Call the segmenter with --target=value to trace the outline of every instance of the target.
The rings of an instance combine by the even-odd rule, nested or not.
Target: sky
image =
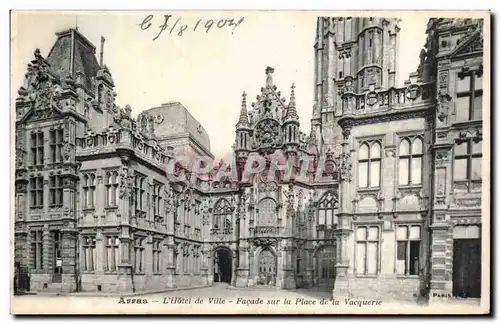
[[[274,83],[288,101],[291,83],[295,84],[296,101],[302,131],[309,133],[313,102],[314,72],[313,57],[317,15],[344,16],[378,15],[370,12],[352,12],[348,13],[305,11],[211,11],[91,12],[25,12],[12,14],[11,45],[11,105],[13,110],[18,88],[22,85],[27,64],[32,60],[34,49],[39,48],[43,56],[47,56],[56,39],[55,33],[76,26],[96,47],[97,57],[99,53],[101,35],[105,37],[104,52],[104,62],[111,71],[115,84],[116,104],[122,107],[129,103],[134,117],[143,110],[158,106],[169,101],[180,101],[202,125],[210,136],[212,153],[218,157],[227,153],[234,141],[234,127],[237,122],[241,105],[241,94],[245,90],[249,107],[265,82],[265,70],[268,65],[275,68]],[[414,11],[396,14],[402,19],[399,48],[398,85],[402,85],[410,73],[416,70],[419,62],[419,53],[425,42],[425,29],[429,17],[423,12]],[[171,15],[167,22],[168,26],[160,33],[161,27],[165,22],[164,15]],[[179,37],[179,26],[188,26]]]

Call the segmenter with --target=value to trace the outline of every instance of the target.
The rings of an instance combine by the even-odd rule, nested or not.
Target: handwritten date
[[[221,19],[217,20],[211,19],[197,19],[194,24],[184,24],[182,21],[182,17],[175,18],[171,15],[164,15],[163,22],[159,27],[159,32],[153,39],[153,41],[157,40],[164,32],[182,37],[184,33],[190,31],[196,32],[198,30],[208,33],[213,29],[230,29],[233,35],[237,27],[246,19],[242,17],[238,20],[233,18],[229,19]],[[147,30],[151,28],[154,23],[150,22],[154,19],[154,15],[149,15],[144,18],[142,22],[138,24],[142,30]]]

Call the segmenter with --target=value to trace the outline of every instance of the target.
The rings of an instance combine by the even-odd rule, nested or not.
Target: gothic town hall
[[[208,285],[221,281],[236,287],[312,288],[333,290],[334,296],[411,298],[439,294],[479,298],[481,279],[481,189],[483,85],[483,21],[471,19],[429,19],[426,31],[427,39],[420,53],[420,64],[401,87],[397,82],[399,28],[397,19],[340,17],[319,17],[317,22],[314,54],[315,94],[311,101],[311,117],[310,133],[301,133],[293,83],[279,86],[292,88],[290,98],[283,98],[273,79],[274,68],[263,66],[262,83],[255,85],[258,95],[253,102],[242,93],[239,119],[235,121],[233,154],[236,176],[212,177],[221,164],[205,175],[190,171],[186,165],[175,164],[174,174],[184,174],[188,182],[169,177],[166,165],[180,152],[213,160],[208,133],[181,103],[173,101],[141,112],[133,119],[130,106],[122,108],[115,104],[115,89],[111,71],[96,56],[96,46],[75,28],[57,33],[52,50],[45,56],[36,49],[15,104],[15,271],[17,288],[34,291],[91,292],[122,293]],[[269,156],[278,152],[286,159],[305,157],[312,161],[302,178],[286,177],[283,170],[270,169]],[[243,166],[251,155],[261,155],[267,163],[262,171],[242,178]]]

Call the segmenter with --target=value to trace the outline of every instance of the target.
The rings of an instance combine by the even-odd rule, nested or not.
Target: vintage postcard
[[[490,313],[490,13],[486,11],[143,11],[11,11],[11,195],[12,203],[11,312],[15,314],[484,314]]]

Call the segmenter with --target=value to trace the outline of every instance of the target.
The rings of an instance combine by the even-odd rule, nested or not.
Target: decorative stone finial
[[[242,107],[246,107],[246,99],[247,93],[246,95],[245,91],[243,91],[242,96]]]
[[[267,76],[266,83],[266,87],[271,87],[273,86],[273,82],[272,75],[274,72],[274,68],[268,66],[265,71]]]

